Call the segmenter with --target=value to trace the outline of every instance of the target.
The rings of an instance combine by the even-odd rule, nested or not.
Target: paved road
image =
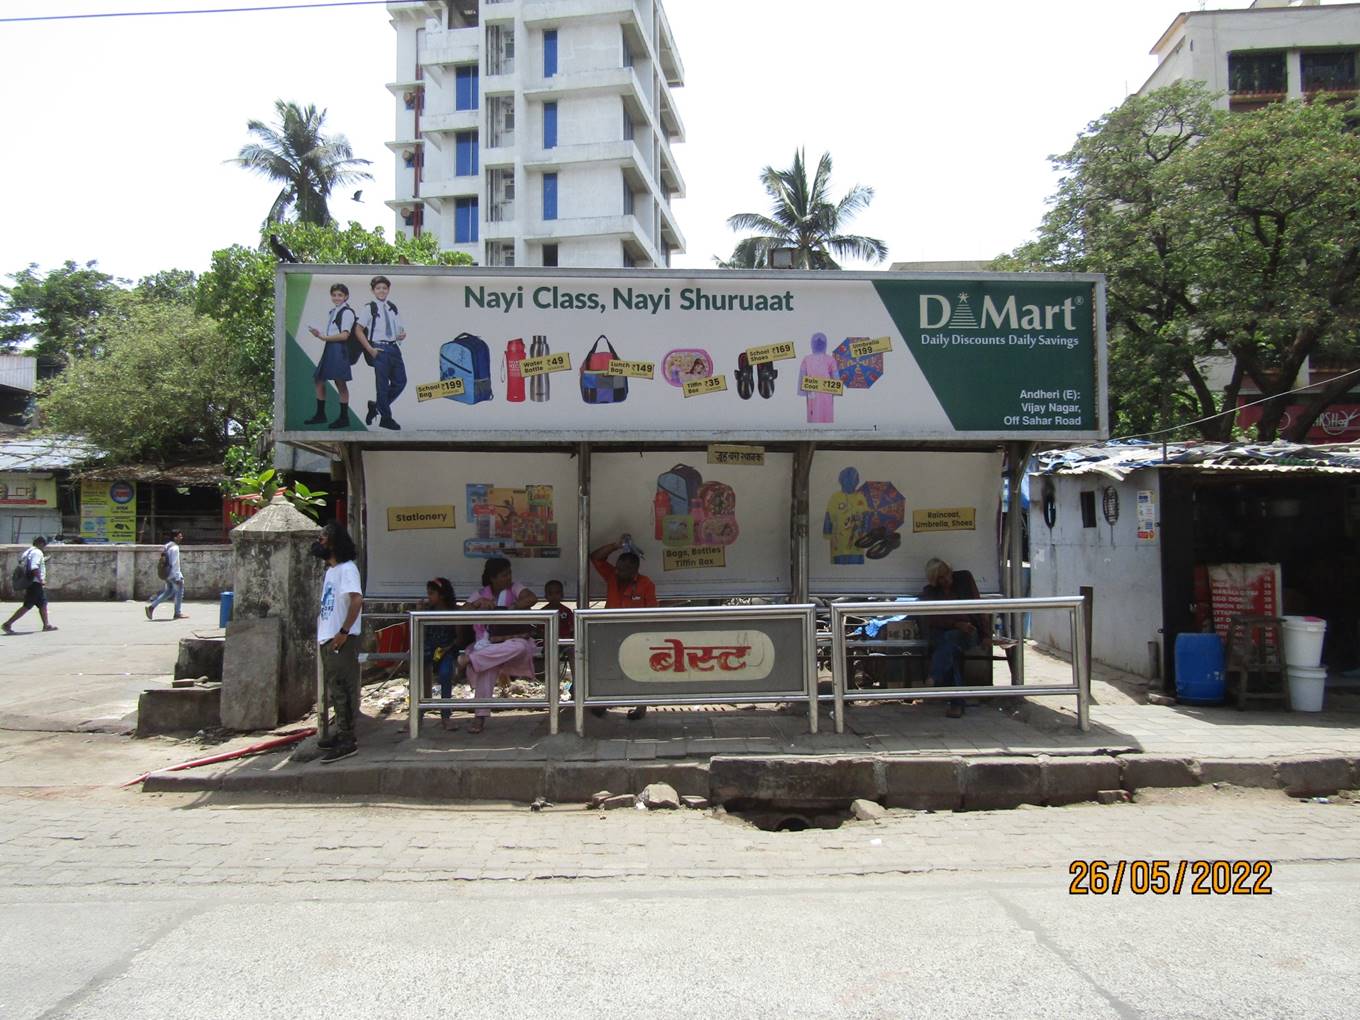
[[[118,761],[98,755],[106,737],[29,735],[51,760],[91,753],[90,785],[77,788],[25,763],[23,745],[0,763],[0,937],[0,1013],[5,1017],[372,1017],[421,1015],[590,1017],[977,1016],[998,1017],[1353,1016],[1360,989],[1353,958],[1360,931],[1360,805],[1345,797],[1304,805],[1276,795],[1207,790],[1167,793],[1145,804],[962,814],[893,813],[884,823],[849,823],[836,830],[770,833],[704,814],[465,808],[331,801],[321,804],[124,793],[106,785]],[[1075,857],[1275,859],[1272,896],[1068,896],[1068,861]]]
[[[53,600],[49,607],[50,619],[60,630],[45,634],[33,610],[17,624],[14,636],[0,635],[0,728],[41,730],[124,729],[135,722],[136,699],[149,680],[172,674],[180,638],[216,628],[219,610],[215,603],[185,603],[186,620],[171,621],[172,607],[160,606],[156,620],[146,621],[142,602],[62,602]],[[13,609],[6,604],[5,617]]]

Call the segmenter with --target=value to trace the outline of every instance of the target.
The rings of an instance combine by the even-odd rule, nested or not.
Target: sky
[[[687,191],[674,207],[688,250],[673,259],[678,268],[709,268],[740,239],[725,223],[731,213],[769,210],[758,176],[764,166],[786,167],[800,146],[812,164],[826,150],[834,157],[833,194],[860,183],[874,188],[873,203],[849,228],[885,241],[891,261],[991,258],[1027,240],[1057,183],[1047,156],[1066,150],[1084,127],[1140,86],[1156,64],[1148,51],[1181,9],[1198,9],[1199,0],[788,0],[667,0],[666,7],[686,75],[676,96],[687,137],[675,150]],[[333,216],[392,232],[393,157],[385,144],[394,134],[395,37],[383,6],[0,24],[0,120],[7,143],[0,194],[0,276],[35,263],[46,269],[72,258],[129,279],[172,267],[203,271],[216,248],[252,243],[278,187],[227,162],[248,139],[247,120],[271,120],[276,97],[326,108],[328,125],[374,164],[360,203],[347,192],[331,200]],[[251,6],[278,0],[0,0],[0,16]],[[1226,0],[1211,7],[1244,8],[1248,0]]]

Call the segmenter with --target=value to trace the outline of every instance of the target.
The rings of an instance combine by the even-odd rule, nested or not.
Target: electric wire
[[[1227,410],[1192,421],[1182,423],[1163,429],[1146,433],[1111,438],[1111,442],[1155,437],[1208,422],[1276,399],[1316,389],[1318,384],[1308,384],[1283,393],[1265,397]],[[1332,378],[1329,382],[1335,381],[1360,374],[1360,369],[1355,369]]]
[[[320,2],[302,3],[285,3],[244,7],[236,7],[201,9],[181,9],[160,11],[144,10],[71,14],[0,17],[0,23],[42,22],[154,16],[242,13],[270,11],[379,5],[386,4],[389,0],[320,0]]]

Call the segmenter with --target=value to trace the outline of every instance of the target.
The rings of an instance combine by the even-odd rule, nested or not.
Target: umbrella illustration
[[[896,532],[903,524],[905,519],[906,499],[893,483],[884,481],[864,481],[859,490],[865,497],[868,507],[868,512],[863,521],[863,530],[868,532],[880,527],[887,533]]]
[[[871,559],[881,559],[900,546],[902,537],[897,532],[904,525],[906,504],[905,497],[892,482],[876,481],[865,481],[857,491],[864,496],[868,509],[861,526],[862,533],[856,544],[866,550],[865,555]]]
[[[868,389],[882,376],[884,369],[883,355],[879,353],[856,358],[851,355],[851,343],[868,339],[864,337],[848,337],[837,346],[833,353],[837,368],[837,376],[846,387],[852,389]]]

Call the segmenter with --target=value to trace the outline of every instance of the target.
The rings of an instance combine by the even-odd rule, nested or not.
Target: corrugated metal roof
[[[1145,440],[1131,440],[1084,447],[1045,451],[1036,455],[1036,473],[1072,475],[1097,474],[1119,480],[1140,469],[1193,469],[1206,471],[1247,474],[1273,473],[1360,474],[1360,443],[1314,445],[1289,443],[1281,440],[1268,444],[1253,443],[1185,442],[1163,444]]]
[[[36,386],[36,375],[37,359],[31,356],[7,354],[0,356],[0,386],[29,392],[33,392]]]
[[[99,459],[104,452],[81,438],[66,436],[30,436],[0,443],[0,471],[42,471],[67,470],[87,461]]]

